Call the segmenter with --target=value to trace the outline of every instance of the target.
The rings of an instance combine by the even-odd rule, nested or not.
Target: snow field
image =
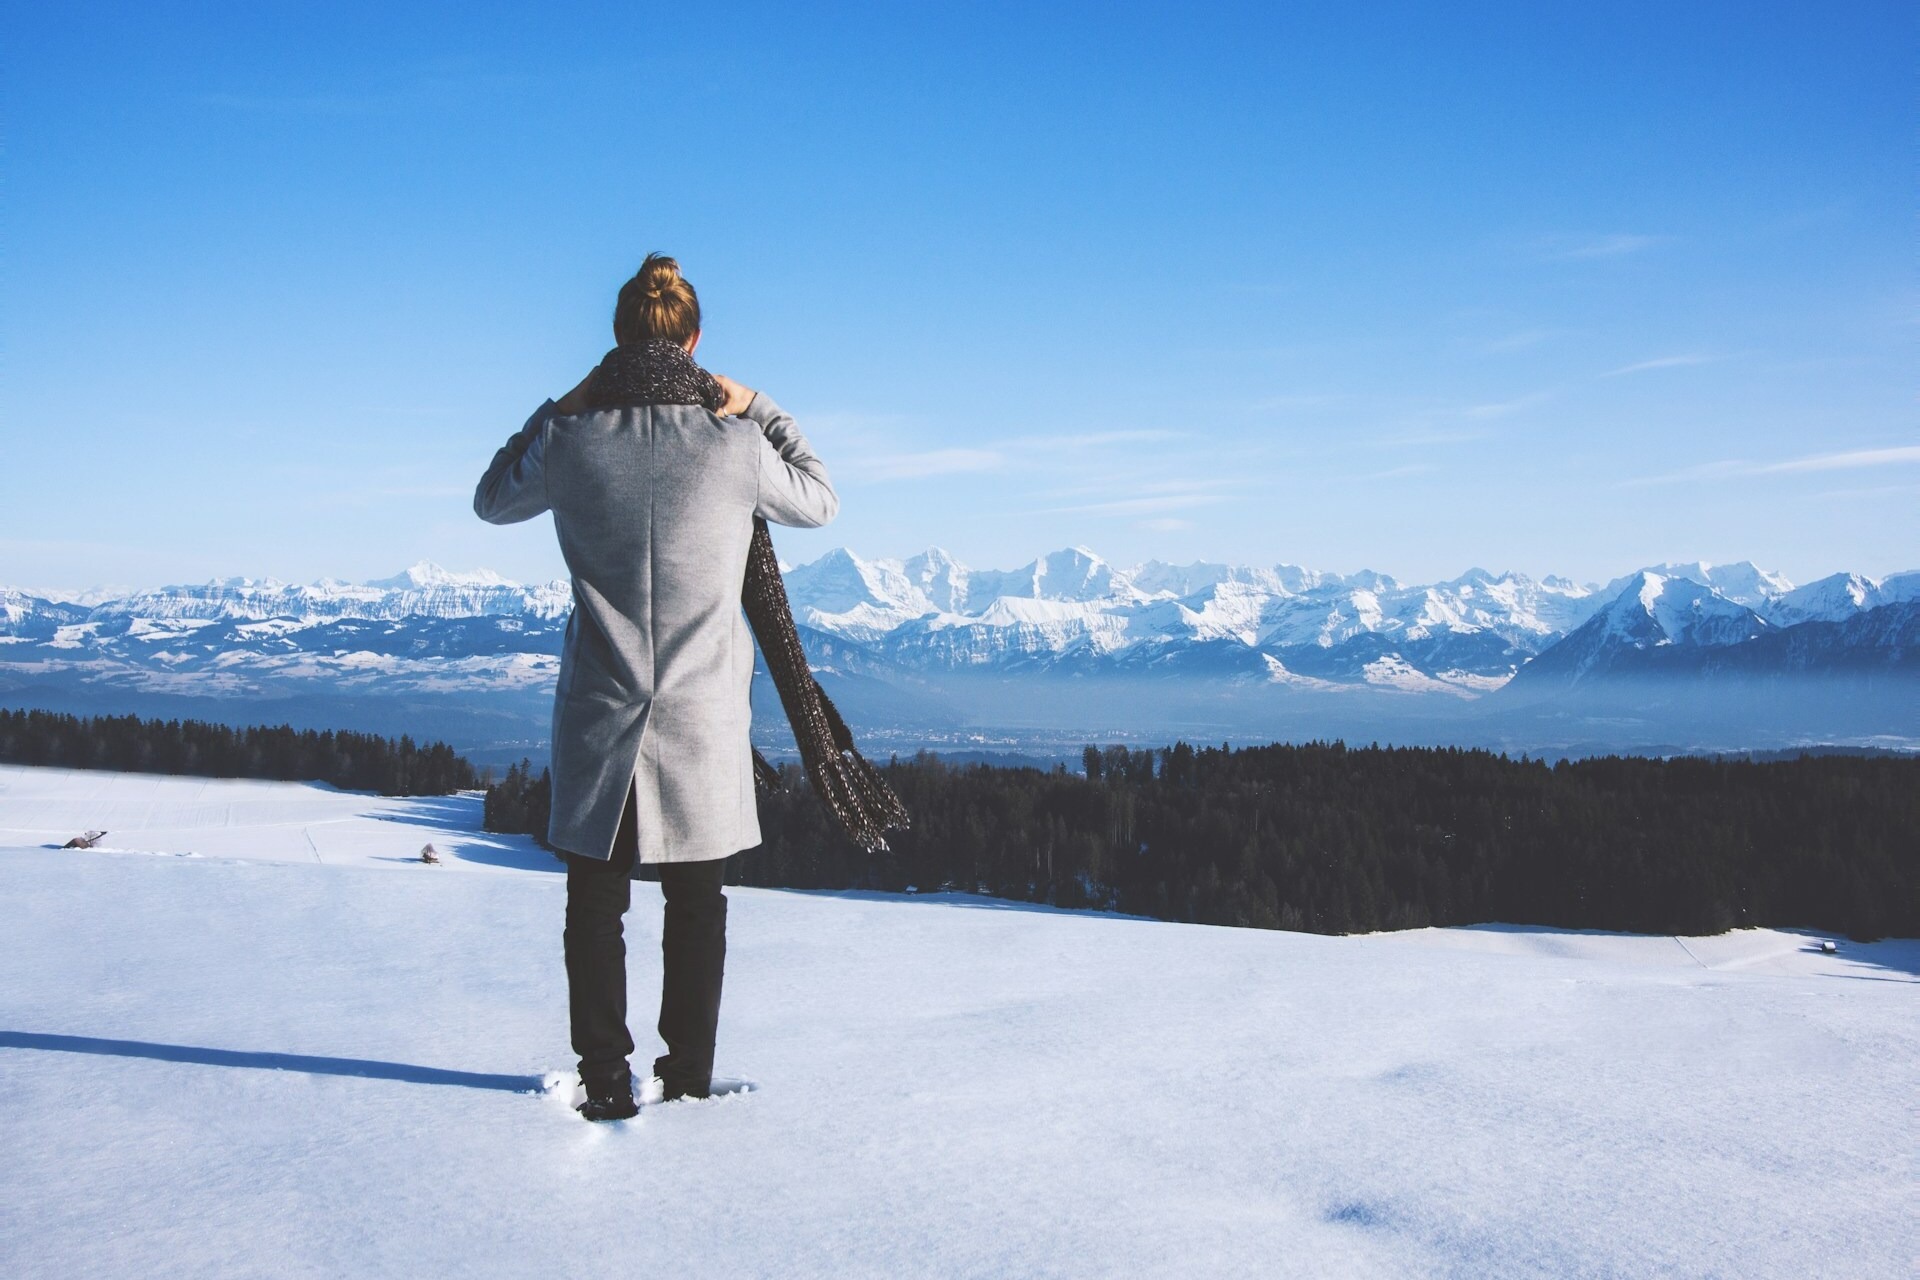
[[[476,799],[389,801],[307,786],[0,770],[0,890],[0,1274],[13,1275],[682,1275],[1909,1276],[1915,1255],[1920,942],[1890,941],[1821,954],[1812,936],[1770,930],[1682,940],[1497,928],[1331,938],[1054,912],[977,899],[734,890],[719,1069],[754,1092],[651,1107],[625,1125],[590,1126],[568,1112],[564,1091],[514,1093],[570,1066],[559,943],[563,883],[536,849],[477,833]],[[637,1061],[650,1059],[659,937],[658,890],[641,884],[628,924]],[[41,848],[87,826],[108,827],[107,852]],[[406,862],[429,839],[450,858],[439,869]]]

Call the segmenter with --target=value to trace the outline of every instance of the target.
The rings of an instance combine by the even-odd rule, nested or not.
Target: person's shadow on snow
[[[541,1093],[542,1077],[480,1073],[374,1060],[265,1052],[252,1052],[136,1041],[0,1030],[0,1049],[23,1049],[148,1059],[202,1065],[287,1071],[527,1093]]]

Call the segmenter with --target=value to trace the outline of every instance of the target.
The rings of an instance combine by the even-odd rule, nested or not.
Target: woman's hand
[[[591,371],[582,381],[555,403],[555,416],[568,416],[582,412],[588,407],[586,401],[586,388],[593,375]]]
[[[713,378],[724,393],[726,398],[722,405],[715,411],[719,416],[731,416],[743,413],[757,392],[723,375],[713,374]]]

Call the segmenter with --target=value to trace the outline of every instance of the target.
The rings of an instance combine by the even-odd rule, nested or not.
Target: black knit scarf
[[[909,826],[907,810],[875,768],[856,749],[850,731],[811,672],[799,639],[766,521],[755,516],[742,592],[742,605],[793,730],[806,773],[818,795],[856,843],[869,852],[886,849],[885,831]],[[715,380],[678,344],[658,338],[612,349],[590,376],[584,392],[588,407],[603,408],[665,404],[698,405],[717,411],[726,397]],[[752,756],[757,788],[769,792],[779,788],[779,774],[756,749]]]

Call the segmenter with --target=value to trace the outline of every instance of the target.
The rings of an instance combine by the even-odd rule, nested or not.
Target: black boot
[[[621,1076],[617,1082],[604,1085],[596,1083],[588,1083],[586,1100],[576,1108],[584,1118],[590,1121],[613,1121],[631,1118],[639,1113],[633,1096],[631,1074]]]
[[[704,1074],[687,1074],[676,1070],[670,1057],[663,1057],[655,1061],[655,1073],[661,1084],[661,1101],[673,1101],[685,1098],[705,1099],[711,1095],[711,1076]]]

